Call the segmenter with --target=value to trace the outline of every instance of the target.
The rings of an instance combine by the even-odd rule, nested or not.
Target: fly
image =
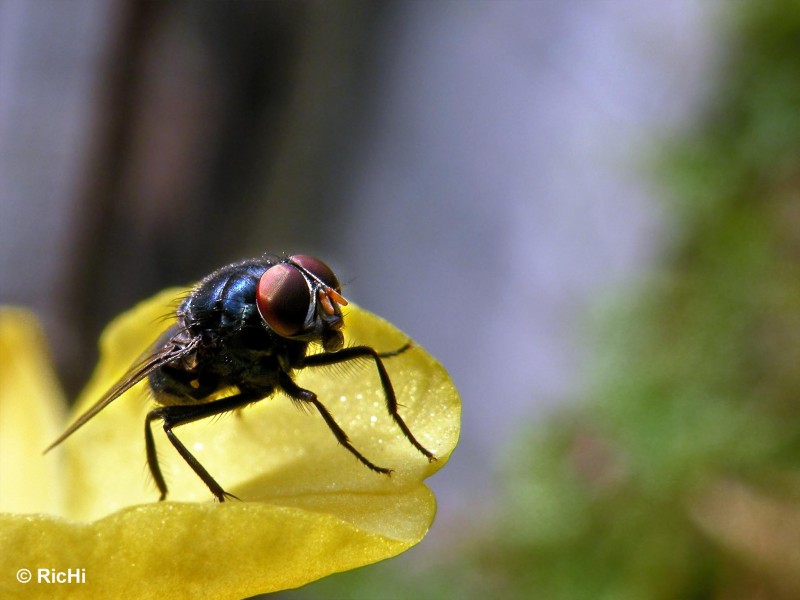
[[[280,389],[296,402],[314,406],[339,443],[372,471],[389,475],[392,469],[377,466],[358,451],[315,393],[296,384],[292,376],[296,370],[362,359],[372,360],[377,368],[389,414],[409,442],[431,462],[435,456],[419,443],[399,414],[396,396],[382,359],[404,351],[408,345],[395,352],[381,353],[366,345],[343,348],[343,318],[341,307],[347,305],[335,274],[325,263],[307,254],[280,258],[268,257],[240,261],[218,269],[199,282],[177,308],[175,323],[160,336],[144,359],[138,362],[44,451],[49,451],[69,437],[112,402],[146,378],[158,407],[148,412],[145,421],[145,444],[148,467],[163,500],[167,497],[168,489],[159,465],[151,424],[160,420],[167,437],[176,450],[220,502],[231,497],[190,452],[173,431],[175,427],[241,408],[264,399]],[[209,401],[210,396],[229,388],[237,389],[233,395]],[[324,352],[308,355],[309,343],[320,343]]]

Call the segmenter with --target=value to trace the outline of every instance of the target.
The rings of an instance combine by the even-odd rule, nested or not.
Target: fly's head
[[[271,330],[281,336],[289,339],[320,342],[326,352],[335,352],[343,347],[343,335],[341,331],[343,320],[341,309],[347,302],[341,295],[340,285],[333,271],[322,261],[307,255],[293,255],[268,268],[261,277],[256,291],[256,303],[261,317]]]

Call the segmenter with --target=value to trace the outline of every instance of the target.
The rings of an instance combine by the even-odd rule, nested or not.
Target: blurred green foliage
[[[397,572],[391,563],[329,578],[288,597],[383,598],[484,598],[603,599],[800,598],[800,256],[800,1],[752,0],[721,5],[731,19],[727,60],[707,109],[691,132],[669,148],[658,165],[668,193],[672,233],[658,272],[616,309],[599,336],[597,376],[586,402],[520,434],[509,453],[500,514],[490,532],[420,573]]]

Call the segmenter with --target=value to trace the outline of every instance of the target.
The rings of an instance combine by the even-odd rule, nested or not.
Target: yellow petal
[[[144,415],[153,406],[143,384],[118,399],[63,443],[67,521],[50,516],[23,517],[0,516],[0,548],[4,550],[4,574],[29,567],[35,581],[24,585],[0,577],[0,596],[53,594],[54,586],[36,582],[37,569],[86,569],[86,583],[70,585],[71,597],[141,597],[234,598],[299,586],[325,575],[388,558],[414,545],[426,534],[435,513],[435,498],[421,481],[444,465],[459,438],[460,398],[442,367],[419,347],[413,348],[385,361],[396,390],[402,416],[421,443],[440,459],[432,464],[410,444],[389,418],[374,365],[365,360],[349,366],[306,369],[297,374],[297,383],[317,393],[359,449],[375,463],[394,469],[392,478],[369,471],[339,445],[319,415],[298,410],[287,397],[276,395],[236,413],[176,428],[175,432],[223,487],[245,502],[215,503],[209,491],[171,447],[156,422],[154,426],[160,461],[170,489],[169,502],[153,502],[158,495],[147,474],[144,446]],[[102,359],[71,420],[101,395],[168,325],[158,318],[175,310],[172,300],[181,294],[173,290],[163,293],[116,320],[101,340]],[[353,306],[347,317],[346,344],[368,343],[382,351],[400,348],[407,337],[382,320]]]
[[[395,555],[410,547],[409,542],[396,540],[362,530],[335,515],[258,503],[160,503],[128,508],[92,524],[80,524],[38,515],[23,517],[0,516],[0,548],[4,548],[3,575],[0,579],[0,597],[5,598],[107,598],[240,599],[251,595],[296,587],[332,573],[350,569]],[[60,572],[85,568],[85,583],[51,584],[38,581],[38,569]],[[14,581],[14,574],[21,568],[30,569],[33,580],[25,584]],[[428,498],[419,497],[407,502],[426,512],[431,502]],[[391,514],[393,500],[387,497],[382,508]]]
[[[61,475],[57,454],[49,462],[42,459],[42,451],[63,426],[64,400],[53,370],[42,331],[35,317],[26,310],[0,307],[0,512],[56,512],[60,507]]]

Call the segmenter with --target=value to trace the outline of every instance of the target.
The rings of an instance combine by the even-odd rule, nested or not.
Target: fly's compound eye
[[[304,269],[317,278],[323,283],[338,293],[342,293],[338,280],[332,270],[325,263],[318,259],[308,255],[293,255],[288,260]]]
[[[281,263],[267,269],[261,277],[257,288],[256,301],[259,312],[266,323],[278,334],[284,337],[290,337],[301,332],[305,323],[311,302],[309,286],[305,276],[297,269],[289,264]]]
[[[306,271],[325,285],[316,290],[319,304],[326,315],[332,316],[337,315],[336,305],[347,305],[347,301],[340,295],[341,289],[338,280],[333,272],[325,263],[320,260],[308,255],[294,255],[289,258],[290,262],[298,266]]]

